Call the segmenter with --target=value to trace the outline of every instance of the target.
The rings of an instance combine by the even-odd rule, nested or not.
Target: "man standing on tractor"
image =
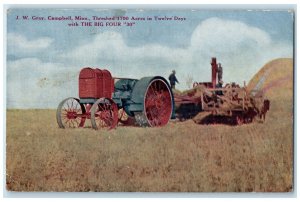
[[[218,81],[222,81],[223,70],[220,62],[218,65],[217,74],[218,72]]]
[[[175,72],[177,71],[173,70],[169,77],[170,84],[172,89],[175,89],[175,86],[176,82],[179,83],[175,75],[177,73]]]

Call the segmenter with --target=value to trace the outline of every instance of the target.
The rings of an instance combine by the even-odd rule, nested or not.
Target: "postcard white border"
[[[1,19],[1,35],[3,40],[2,55],[0,60],[3,65],[1,72],[2,81],[0,85],[0,93],[3,103],[0,107],[0,110],[3,115],[0,119],[0,124],[3,137],[0,150],[4,151],[1,157],[1,178],[2,182],[0,188],[2,195],[6,199],[8,197],[25,198],[25,200],[31,201],[40,198],[59,198],[69,199],[73,201],[80,200],[85,197],[90,199],[101,198],[163,198],[200,198],[208,200],[236,201],[241,199],[246,201],[252,199],[264,201],[269,199],[273,201],[282,200],[282,198],[290,198],[285,200],[298,200],[299,194],[299,186],[298,188],[299,177],[295,171],[294,180],[294,193],[222,193],[136,193],[69,193],[65,192],[63,193],[43,192],[45,193],[31,192],[26,193],[24,192],[7,192],[5,188],[5,133],[5,120],[6,79],[6,72],[5,68],[6,56],[5,48],[6,40],[5,9],[9,7],[17,7],[24,8],[28,7],[59,8],[63,7],[74,8],[90,8],[92,3],[94,9],[95,5],[106,8],[162,8],[160,9],[167,8],[222,8],[235,9],[235,8],[244,9],[295,9],[295,55],[294,59],[295,63],[295,129],[295,170],[297,170],[297,162],[299,162],[299,157],[297,147],[299,140],[297,137],[297,129],[298,121],[297,116],[298,112],[297,103],[297,96],[298,92],[297,83],[298,74],[297,67],[297,59],[298,54],[297,49],[298,45],[297,36],[297,29],[298,25],[297,16],[298,1],[294,0],[275,0],[271,1],[267,0],[243,1],[224,1],[220,0],[202,1],[200,5],[196,0],[188,0],[176,1],[177,4],[170,4],[170,2],[166,0],[156,0],[150,2],[154,5],[149,5],[147,1],[129,0],[124,1],[120,0],[113,1],[105,0],[101,1],[101,6],[97,0],[86,0],[83,2],[71,2],[74,4],[67,4],[71,1],[63,0],[49,0],[41,2],[37,0],[24,1],[20,0],[4,0],[2,4],[2,15],[3,19]],[[29,5],[31,4],[40,4],[38,5]],[[79,199],[71,199],[75,197]]]

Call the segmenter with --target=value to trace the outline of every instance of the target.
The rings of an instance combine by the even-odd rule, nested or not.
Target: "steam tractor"
[[[135,124],[141,126],[158,127],[166,125],[170,119],[181,118],[184,116],[191,118],[197,114],[210,115],[218,117],[220,116],[233,118],[239,124],[252,122],[256,116],[263,120],[266,113],[269,109],[270,102],[264,98],[263,92],[249,91],[245,86],[241,87],[233,83],[227,84],[223,87],[217,87],[217,63],[216,58],[212,58],[211,64],[212,72],[212,78],[211,82],[194,82],[193,89],[188,90],[186,94],[177,94],[173,93],[167,81],[162,76],[144,77],[140,79],[122,78],[113,78],[111,74],[108,70],[101,70],[97,68],[86,67],[81,70],[79,76],[79,98],[68,97],[59,104],[56,115],[57,121],[60,128],[67,128],[84,127],[87,120],[90,120],[92,128],[97,129],[102,128],[111,129],[116,127],[119,122],[126,123],[130,120],[135,122]]]

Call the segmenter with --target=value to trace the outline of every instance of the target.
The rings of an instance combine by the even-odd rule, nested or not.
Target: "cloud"
[[[194,63],[198,63],[199,67],[205,65],[204,61],[213,56],[217,57],[218,61],[222,63],[224,67],[224,81],[231,82],[235,81],[241,83],[244,81],[249,81],[256,72],[266,63],[273,59],[280,57],[293,57],[293,48],[292,44],[273,41],[268,33],[258,28],[251,26],[239,21],[227,20],[216,18],[209,18],[197,26],[191,37],[191,43],[188,51],[193,55],[193,58],[197,58],[198,62],[194,60]],[[199,81],[210,75],[205,73],[205,77],[201,76]],[[201,68],[203,72],[205,70]]]
[[[182,90],[187,88],[185,80],[190,77],[195,81],[210,81],[211,71],[210,61],[212,57],[217,57],[218,62],[222,62],[223,70],[223,81],[228,82],[236,82],[240,84],[249,81],[256,72],[266,63],[273,59],[281,57],[293,57],[293,45],[279,41],[274,41],[267,32],[239,21],[227,20],[216,18],[210,18],[203,21],[196,27],[191,36],[189,45],[185,48],[173,48],[159,44],[148,44],[141,46],[128,46],[120,33],[111,31],[98,34],[90,42],[83,45],[79,45],[70,51],[64,50],[62,55],[57,55],[52,63],[43,61],[37,58],[25,58],[7,62],[7,89],[8,107],[17,108],[41,108],[46,107],[55,108],[62,99],[71,96],[78,97],[78,73],[82,67],[97,67],[110,70],[114,77],[129,77],[138,79],[145,76],[160,75],[166,77],[175,68],[180,83],[177,87]],[[41,38],[31,41],[17,34],[13,34],[8,37],[9,44],[18,49],[22,47],[31,51],[45,49],[54,41],[49,38]]]
[[[186,58],[187,51],[183,49],[176,49],[176,51],[168,47],[157,44],[152,44],[141,46],[131,47],[126,44],[121,34],[116,32],[105,32],[97,35],[90,43],[77,47],[72,51],[61,56],[61,60],[66,61],[70,61],[77,65],[84,66],[91,66],[103,68],[108,68],[116,76],[140,78],[140,77],[150,75],[160,75],[169,72],[173,65],[177,66],[176,58],[184,56]]]
[[[78,87],[77,73],[80,70],[69,67],[67,67],[59,63],[45,63],[36,58],[26,58],[13,61],[8,61],[7,66],[7,108],[56,108],[60,101],[64,98],[78,95],[77,89]]]
[[[224,67],[224,78],[226,82],[235,81],[240,83],[244,81],[249,81],[254,74],[266,63],[272,59],[280,57],[293,57],[293,51],[292,44],[287,44],[273,41],[268,33],[258,28],[251,26],[239,21],[230,20],[226,20],[218,18],[210,18],[201,22],[195,29],[192,34],[189,47],[183,48],[172,48],[158,44],[149,44],[141,46],[128,46],[125,42],[121,34],[116,32],[104,32],[95,36],[94,40],[87,44],[79,46],[72,51],[63,55],[61,59],[72,61],[77,65],[88,66],[96,66],[108,68],[116,76],[140,78],[141,77],[155,74],[167,77],[172,69],[176,69],[178,73],[178,78],[183,82],[178,87],[182,89],[186,88],[184,80],[188,75],[193,75],[194,80],[201,81],[210,81],[210,61],[211,57],[217,57],[218,61],[222,63]]]
[[[266,32],[255,27],[249,26],[242,22],[238,21],[226,20],[218,18],[209,18],[201,23],[194,31],[191,38],[191,47],[194,51],[204,47],[214,52],[221,52],[228,55],[228,52],[235,52],[245,48],[252,48],[253,46],[260,47],[268,46],[271,42],[271,38]]]
[[[8,33],[7,37],[8,51],[9,54],[18,54],[23,53],[21,54],[31,53],[35,53],[38,51],[44,50],[48,48],[53,42],[54,40],[48,37],[42,37],[31,40],[27,39],[27,38],[20,34],[14,33]]]

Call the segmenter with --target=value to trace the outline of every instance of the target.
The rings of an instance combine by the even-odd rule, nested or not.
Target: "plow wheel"
[[[79,102],[79,99],[70,97],[62,101],[59,105],[57,109],[56,116],[57,122],[60,128],[72,128],[83,127],[85,122],[86,117],[85,116],[86,111],[84,105]]]
[[[93,105],[91,109],[91,123],[93,128],[95,129],[104,128],[109,130],[114,128],[117,126],[118,120],[118,110],[117,106],[113,101],[113,100],[106,98],[99,98]]]
[[[166,125],[171,117],[172,111],[172,96],[170,90],[168,86],[163,80],[159,79],[155,79],[150,82],[150,83],[147,88],[144,98],[144,111],[135,113],[135,118],[138,125],[143,126],[157,127]]]

